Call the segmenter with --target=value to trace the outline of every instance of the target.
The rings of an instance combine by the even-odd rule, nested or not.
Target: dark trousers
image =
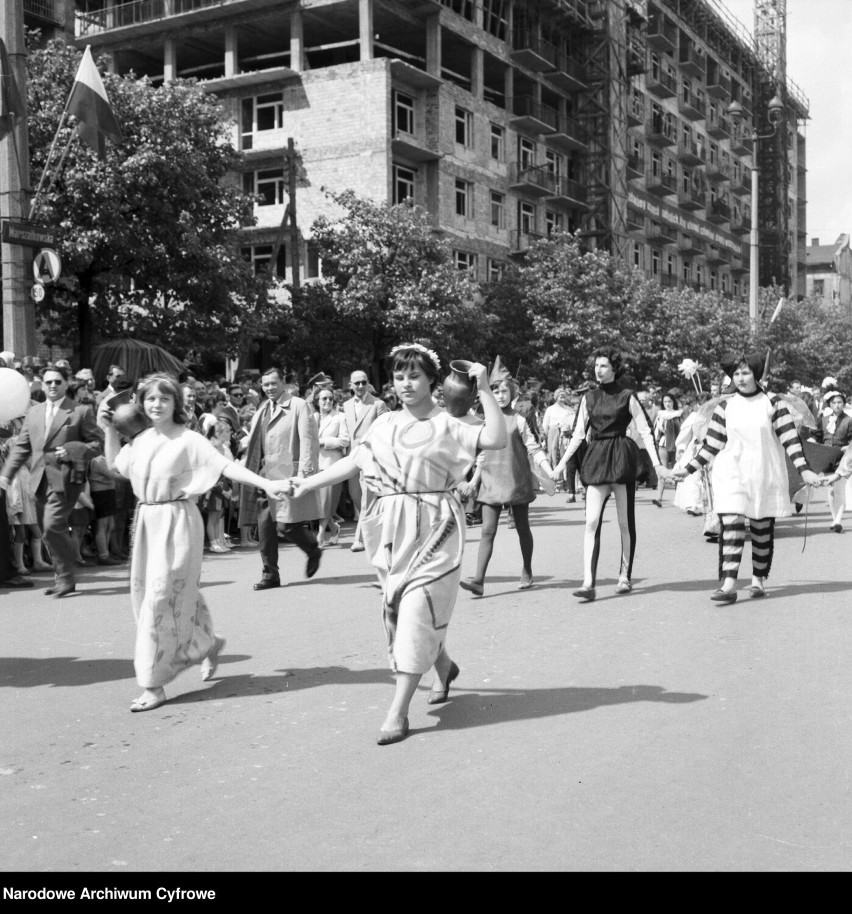
[[[74,583],[75,579],[76,559],[76,550],[69,532],[70,517],[83,486],[69,485],[64,492],[58,493],[48,488],[46,478],[43,477],[36,492],[36,504],[38,519],[55,571],[56,584]]]
[[[271,510],[267,496],[258,496],[257,501],[257,523],[259,546],[263,565],[262,580],[279,580],[278,552],[278,535],[280,531],[286,539],[297,546],[309,556],[319,548],[316,535],[311,528],[309,520],[284,524],[277,522]]]

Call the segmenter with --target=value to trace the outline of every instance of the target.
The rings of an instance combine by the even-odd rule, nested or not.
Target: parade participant
[[[824,396],[824,404],[830,411],[827,415],[823,413],[819,420],[818,441],[822,444],[845,449],[852,441],[852,418],[845,413],[846,396],[838,390],[831,390]],[[832,485],[827,488],[827,500],[832,522],[829,529],[837,533],[842,532],[842,520],[846,505],[846,483],[843,482],[836,486]]]
[[[436,406],[431,393],[439,381],[440,363],[435,353],[418,344],[404,344],[391,350],[389,366],[402,409],[378,417],[355,451],[315,477],[292,479],[296,498],[323,486],[333,485],[360,472],[376,499],[362,520],[365,545],[382,581],[384,622],[391,666],[396,675],[395,695],[377,740],[381,746],[404,740],[409,731],[408,713],[410,702],[423,674],[434,666],[436,675],[428,701],[432,704],[445,702],[459,669],[446,650],[446,635],[457,595],[466,524],[461,504],[453,491],[475,459],[477,449],[499,449],[506,445],[505,421],[487,383],[485,366],[473,364],[468,374],[477,381],[485,417],[484,425],[464,422]]]
[[[288,484],[260,477],[223,456],[203,436],[186,428],[182,391],[173,377],[157,374],[144,379],[138,393],[138,403],[151,426],[122,448],[119,435],[108,417],[105,449],[108,466],[129,479],[139,502],[134,525],[130,580],[131,601],[137,624],[134,664],[137,680],[144,692],[132,702],[130,711],[138,712],[156,709],[166,701],[164,686],[190,665],[201,664],[203,681],[213,677],[225,639],[215,635],[211,615],[199,587],[203,553],[204,527],[196,502],[223,474],[233,481],[263,490],[271,498],[280,496]]]
[[[69,534],[69,519],[86,481],[86,469],[91,458],[102,452],[103,436],[90,406],[78,404],[67,396],[68,374],[64,369],[50,367],[44,370],[42,379],[47,400],[30,407],[21,430],[0,475],[0,484],[4,489],[25,462],[30,472],[30,491],[35,497],[41,520],[44,541],[48,548],[55,571],[55,583],[44,592],[60,599],[75,591],[75,547]]]
[[[522,569],[518,589],[525,590],[533,586],[532,559],[534,542],[529,523],[529,504],[534,500],[537,486],[530,465],[530,457],[550,476],[552,469],[545,453],[534,436],[525,418],[516,412],[511,405],[517,393],[517,386],[498,355],[488,382],[500,409],[506,429],[508,445],[505,449],[490,450],[480,455],[470,486],[474,491],[479,490],[475,500],[482,506],[482,534],[478,551],[476,572],[473,578],[461,582],[461,587],[477,596],[483,596],[485,577],[491,556],[502,507],[506,505],[511,508],[522,557]]]
[[[546,442],[548,459],[552,466],[556,465],[561,457],[562,453],[565,429],[570,432],[576,414],[569,404],[568,391],[564,388],[557,388],[553,395],[554,401],[545,411],[542,419],[541,430]],[[558,484],[564,484],[564,477]]]
[[[659,460],[663,466],[670,469],[674,466],[676,457],[676,441],[681,428],[683,411],[672,391],[668,391],[662,398],[661,405],[653,425],[653,433],[657,446]],[[658,479],[657,498],[651,502],[661,509],[666,483],[665,479]]]
[[[592,355],[595,377],[599,386],[587,392],[581,401],[571,441],[551,477],[556,478],[591,431],[590,439],[580,470],[581,480],[586,488],[583,586],[573,594],[587,602],[596,598],[596,578],[603,513],[610,497],[614,494],[621,537],[621,560],[616,594],[626,594],[632,591],[632,572],[636,542],[635,497],[638,449],[626,434],[631,421],[635,422],[642,441],[659,478],[667,478],[670,472],[660,464],[651,429],[644,411],[634,391],[621,385],[617,379],[621,369],[621,356],[618,350],[609,347],[596,350]]]
[[[319,437],[319,456],[318,467],[320,471],[329,468],[344,457],[350,442],[343,414],[337,409],[332,388],[324,385],[317,387],[314,399],[315,413]],[[321,515],[319,529],[320,543],[324,546],[333,546],[338,544],[340,525],[333,519],[342,489],[342,483],[334,486],[324,488],[319,492]],[[324,538],[327,530],[334,530],[328,538]]]
[[[293,475],[308,476],[316,472],[319,452],[318,430],[310,408],[304,400],[292,394],[278,368],[270,368],[262,375],[262,386],[267,399],[253,416],[246,449],[245,467],[265,478],[281,478]],[[270,500],[264,490],[256,495],[250,488],[241,487],[239,515],[242,527],[257,524],[263,570],[261,580],[254,585],[254,591],[280,587],[279,563],[279,530],[283,537],[298,546],[307,556],[305,575],[310,578],[316,575],[323,554],[311,525],[320,519],[322,513],[317,496],[294,502],[287,500]]]
[[[722,524],[719,545],[719,577],[722,583],[710,598],[718,603],[734,603],[737,598],[736,582],[743,552],[747,518],[752,542],[752,580],[750,597],[765,597],[765,581],[769,574],[773,556],[775,519],[791,514],[785,451],[808,485],[819,485],[822,481],[808,467],[792,417],[781,397],[764,390],[758,380],[764,374],[767,360],[765,353],[730,354],[722,360],[722,367],[732,379],[736,393],[715,406],[700,452],[683,468],[676,469],[673,474],[678,480],[698,471],[714,459],[711,474],[714,506]]]

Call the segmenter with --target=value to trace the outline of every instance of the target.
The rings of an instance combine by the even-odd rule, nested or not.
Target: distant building
[[[813,238],[807,250],[807,294],[822,299],[825,303],[835,302],[852,310],[852,252],[849,235],[841,234],[833,245],[820,245],[819,239]]]
[[[40,30],[42,42],[55,38],[71,39],[74,34],[75,13],[73,0],[23,0],[22,4],[25,27],[30,30]]]

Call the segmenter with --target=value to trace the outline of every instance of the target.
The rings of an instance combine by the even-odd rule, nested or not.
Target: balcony
[[[660,10],[655,9],[649,12],[646,34],[646,40],[648,45],[655,50],[673,54],[677,46],[677,29],[673,21]]]
[[[673,120],[668,120],[660,115],[652,114],[646,121],[646,134],[645,139],[648,144],[661,148],[672,146],[677,144],[677,131]]]
[[[557,51],[556,46],[527,29],[514,33],[512,43],[513,49],[510,53],[511,60],[530,70],[543,73],[553,70],[557,63]]]
[[[586,185],[578,181],[562,176],[554,176],[554,193],[547,198],[551,202],[568,206],[585,208],[588,194]]]
[[[546,237],[543,234],[528,230],[518,229],[510,232],[510,254],[514,257],[525,255],[532,246]]]
[[[43,21],[58,25],[64,25],[63,11],[62,8],[63,4],[58,0],[23,0],[23,10],[25,15],[35,17]]]
[[[646,220],[644,215],[628,207],[627,216],[627,222],[626,226],[628,232],[634,235],[638,235],[644,238],[646,234]]]
[[[719,139],[724,139],[729,137],[731,131],[730,122],[726,115],[713,114],[712,112],[708,112],[705,129],[710,136]]]
[[[682,188],[678,191],[678,204],[680,208],[689,211],[696,211],[706,208],[706,192],[691,186],[687,191]]]
[[[512,127],[539,134],[549,134],[555,132],[558,121],[558,112],[552,107],[542,103],[531,96],[518,96],[507,100],[510,113],[509,122]]]
[[[732,178],[731,185],[731,192],[739,196],[747,196],[751,194],[751,172],[749,169],[741,170],[739,177]]]
[[[646,75],[646,90],[650,93],[662,99],[675,97],[677,94],[677,80],[675,75],[664,70],[658,67],[653,67],[651,71]]]
[[[682,70],[687,73],[693,76],[703,78],[706,70],[706,58],[691,41],[683,41],[679,50],[678,61]]]
[[[394,156],[402,157],[414,162],[426,162],[438,160],[443,156],[433,148],[431,144],[414,135],[398,129],[393,136],[391,145]]]
[[[706,116],[706,101],[690,90],[686,85],[682,85],[680,94],[678,100],[678,108],[682,116],[691,121],[703,120]]]
[[[749,125],[741,123],[731,125],[730,139],[731,149],[735,154],[742,155],[750,155],[753,150],[753,143],[751,135],[751,129]]]
[[[627,63],[626,72],[628,78],[647,72],[647,59],[644,46],[641,40],[634,30],[628,29]]]
[[[715,266],[726,265],[730,263],[731,255],[727,250],[720,248],[711,245],[708,249],[707,256],[707,261],[708,265]]]
[[[556,176],[544,166],[529,165],[531,166],[511,165],[509,176],[509,187],[515,191],[538,197],[552,196],[556,189]]]
[[[731,207],[726,203],[720,200],[716,200],[711,203],[707,210],[707,221],[716,224],[721,224],[730,222],[731,218]]]
[[[640,93],[632,92],[628,101],[627,118],[628,122],[628,126],[633,127],[640,126],[644,123],[646,115],[645,97]]]
[[[693,166],[704,165],[706,160],[706,148],[704,144],[698,142],[694,139],[687,141],[682,138],[678,144],[677,149],[677,157],[683,164]]]
[[[719,65],[714,65],[712,72],[708,70],[706,90],[708,94],[719,99],[728,99],[731,94],[732,85],[730,77],[723,74]]]
[[[742,236],[749,234],[751,229],[751,216],[749,211],[744,211],[733,210],[730,222],[730,231],[734,234]]]
[[[708,162],[706,166],[706,177],[717,183],[727,182],[731,180],[731,169],[729,164],[722,163],[718,160],[714,162]]]
[[[112,4],[94,3],[90,0],[82,11],[76,10],[76,34],[78,38],[112,29],[136,25],[209,8],[219,8],[223,5],[222,0],[129,0]],[[36,2],[36,0],[25,0],[25,2]]]
[[[567,115],[562,115],[557,117],[554,131],[545,137],[545,142],[564,151],[586,150],[588,138],[586,131],[576,119]]]
[[[651,174],[647,176],[645,189],[650,193],[660,197],[664,197],[677,194],[677,179],[675,175],[671,174]]]
[[[678,280],[676,275],[672,273],[660,273],[655,278],[663,288],[670,288],[674,289],[678,288]]]
[[[732,275],[737,276],[741,276],[749,273],[750,269],[749,266],[741,256],[737,255],[733,255],[731,258],[730,267]]]
[[[703,245],[699,240],[691,236],[683,236],[678,245],[678,253],[685,258],[693,258],[699,256],[703,256],[705,252]]]
[[[635,153],[628,156],[627,161],[627,175],[629,180],[635,180],[644,178],[645,170],[645,163],[644,156]]]
[[[587,88],[586,76],[582,67],[578,62],[563,54],[557,54],[555,69],[545,73],[546,79],[565,92],[571,93],[581,91]]]
[[[673,227],[651,220],[647,232],[647,239],[649,244],[661,246],[668,246],[677,244],[677,230]]]

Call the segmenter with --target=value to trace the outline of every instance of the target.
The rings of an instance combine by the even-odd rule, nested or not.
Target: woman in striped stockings
[[[809,469],[792,419],[784,401],[776,395],[763,390],[757,379],[764,373],[765,357],[757,353],[729,356],[722,360],[722,367],[731,378],[736,391],[734,396],[721,402],[713,412],[702,449],[684,468],[675,469],[673,475],[680,479],[706,466],[713,457],[712,480],[715,507],[721,522],[719,561],[720,586],[710,597],[718,603],[733,603],[737,600],[736,583],[745,540],[747,518],[752,542],[752,581],[749,594],[756,598],[765,596],[765,581],[769,574],[773,556],[775,519],[789,515],[791,506],[784,455],[785,449],[807,485],[821,485],[820,477]]]

